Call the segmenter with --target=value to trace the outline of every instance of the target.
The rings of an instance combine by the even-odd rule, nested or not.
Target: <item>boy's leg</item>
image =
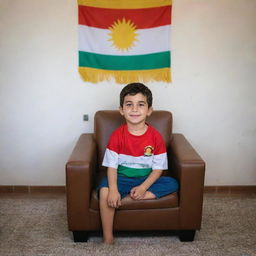
[[[139,178],[134,178],[128,179],[130,178],[125,178],[124,183],[121,184],[122,187],[126,187],[126,191],[131,191],[131,189],[138,186],[143,182],[145,181],[146,177],[143,177]],[[155,199],[156,197],[152,192],[148,191],[146,191],[144,197],[139,200]],[[127,202],[135,200],[128,194],[127,196],[123,198],[121,202]]]
[[[161,176],[156,182],[151,185],[147,192],[150,192],[155,195],[156,198],[159,198],[172,193],[177,192],[178,188],[178,184],[177,180],[171,177],[167,176]]]
[[[177,181],[173,178],[165,176],[161,176],[160,178],[156,180],[146,192],[143,198],[139,200],[143,200],[154,199],[159,198],[177,191],[178,189],[178,185]]]
[[[100,212],[102,224],[103,234],[103,238],[104,242],[108,244],[112,244],[114,240],[113,233],[113,223],[115,211],[115,208],[109,207],[107,202],[108,192],[109,194],[109,189],[108,187],[104,187],[100,189]]]

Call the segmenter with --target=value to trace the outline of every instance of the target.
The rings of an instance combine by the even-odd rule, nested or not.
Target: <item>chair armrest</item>
[[[93,137],[93,134],[82,134],[79,139],[66,165],[66,182],[67,204],[68,218],[69,230],[79,230],[82,223],[84,223],[86,219],[89,219],[88,213],[89,209],[90,197],[91,192],[93,183],[93,173],[95,172],[96,164],[96,144]]]
[[[175,177],[178,179],[180,187],[179,189],[180,221],[181,229],[200,229],[201,225],[202,211],[203,197],[204,185],[205,167],[205,163],[199,155],[191,145],[182,134],[173,134],[170,146],[171,149],[170,156],[171,167]]]

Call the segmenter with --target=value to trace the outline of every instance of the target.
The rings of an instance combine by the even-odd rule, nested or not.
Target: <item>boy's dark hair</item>
[[[153,96],[152,98],[152,93],[149,88],[144,85],[145,84],[139,83],[130,83],[124,87],[120,93],[120,106],[123,107],[124,101],[125,96],[130,95],[135,95],[139,93],[143,94],[146,98],[147,99],[148,107],[150,107],[152,106]]]

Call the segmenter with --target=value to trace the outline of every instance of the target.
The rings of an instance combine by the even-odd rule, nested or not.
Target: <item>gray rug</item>
[[[73,256],[91,255],[96,256],[112,255],[147,256],[153,255],[157,256],[164,255],[191,256],[200,255],[205,256],[209,255],[214,256],[220,255],[227,256],[256,256],[256,195],[235,195],[213,194],[206,194],[204,200],[204,208],[201,232],[197,232],[194,242],[181,243],[176,235],[170,235],[158,233],[122,233],[117,235],[114,245],[110,246],[101,243],[101,236],[98,234],[93,234],[87,243],[79,243],[75,244],[72,239],[72,233],[67,231],[65,194],[0,194],[0,256],[44,256],[48,255],[55,256],[59,255],[64,256],[68,255]]]

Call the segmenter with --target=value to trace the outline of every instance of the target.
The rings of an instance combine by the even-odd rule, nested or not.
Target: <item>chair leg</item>
[[[74,242],[87,242],[88,240],[88,232],[86,231],[73,231],[73,234]]]
[[[179,233],[179,238],[181,242],[191,242],[195,239],[194,238],[196,230],[180,230]]]

